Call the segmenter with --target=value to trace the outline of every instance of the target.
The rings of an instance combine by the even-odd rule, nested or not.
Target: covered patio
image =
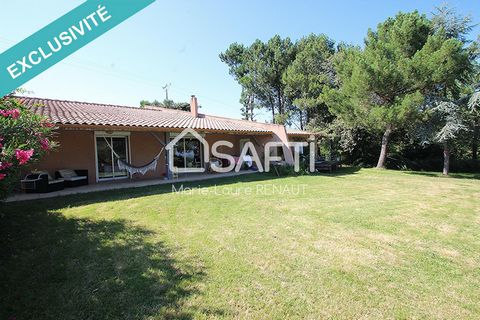
[[[198,103],[196,97],[192,95],[189,112],[149,106],[143,108],[72,101],[19,97],[24,104],[39,114],[47,117],[56,125],[55,136],[58,147],[28,169],[33,175],[20,184],[26,192],[50,192],[43,194],[16,194],[8,201],[31,200],[80,193],[200,180],[239,175],[247,172],[220,174],[181,174],[181,172],[209,172],[212,167],[219,166],[226,168],[233,161],[240,163],[239,159],[255,154],[247,154],[247,149],[254,149],[263,163],[265,147],[270,142],[280,144],[268,150],[273,155],[278,155],[288,164],[293,164],[292,150],[289,146],[289,139],[306,141],[311,138],[311,133],[300,131],[289,131],[282,125],[234,119],[198,113]],[[63,182],[75,178],[84,178],[89,185],[73,187]],[[37,188],[37,184],[33,179],[39,180],[38,185],[46,185],[46,188]],[[229,155],[231,160],[226,159],[225,155]],[[64,175],[65,171],[73,174]]]
[[[178,178],[172,179],[156,179],[134,180],[111,181],[72,188],[68,188],[54,192],[44,193],[15,193],[6,199],[5,202],[11,202],[35,200],[52,198],[71,195],[122,189],[145,187],[159,185],[164,185],[207,180],[225,178],[257,173],[256,171],[247,170],[243,170],[238,172],[218,173],[199,173],[181,174]]]

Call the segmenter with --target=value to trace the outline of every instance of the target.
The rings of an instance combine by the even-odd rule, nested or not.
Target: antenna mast
[[[165,84],[163,87],[162,85],[162,89],[166,90],[165,91],[166,96],[166,100],[169,100],[168,95],[168,91],[171,85],[171,83],[169,83]]]

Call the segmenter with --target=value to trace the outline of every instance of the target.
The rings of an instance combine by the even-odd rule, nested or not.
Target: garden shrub
[[[54,125],[48,121],[45,117],[38,115],[26,108],[17,98],[8,96],[0,99],[0,200],[6,198],[18,182],[21,173],[27,170],[29,165],[37,161],[47,152],[54,148],[56,144],[52,140]]]

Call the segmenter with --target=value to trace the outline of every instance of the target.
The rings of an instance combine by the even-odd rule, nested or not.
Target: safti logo
[[[271,155],[271,149],[280,147],[283,148],[287,147],[293,149],[294,171],[297,172],[300,170],[300,152],[302,148],[310,145],[306,142],[290,142],[286,145],[282,142],[267,142],[263,149],[264,161],[265,167],[263,167],[259,154],[257,150],[252,142],[246,142],[243,147],[240,155],[237,160],[231,155],[219,152],[218,148],[224,146],[231,149],[235,146],[231,142],[223,140],[219,140],[214,143],[211,148],[211,153],[216,160],[228,160],[228,166],[224,167],[217,161],[211,161],[210,156],[210,147],[208,142],[198,133],[194,130],[189,128],[184,130],[169,143],[165,148],[168,152],[168,165],[171,171],[177,173],[201,173],[206,171],[205,166],[196,168],[178,167],[174,165],[175,147],[180,140],[186,136],[196,138],[203,146],[203,151],[201,156],[205,164],[209,164],[210,170],[220,173],[224,173],[234,171],[239,172],[243,165],[247,164],[250,168],[254,163],[259,172],[269,172],[272,163],[278,163],[282,161],[281,157],[277,155]],[[311,141],[309,151],[309,168],[310,172],[315,172],[314,159],[315,144]]]

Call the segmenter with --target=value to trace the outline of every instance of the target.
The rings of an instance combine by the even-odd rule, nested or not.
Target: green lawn
[[[344,169],[338,173],[276,179],[261,174],[206,182],[192,192],[172,193],[169,186],[143,188],[0,206],[0,319],[107,319],[230,318],[276,319],[291,318],[375,318],[480,318],[480,176],[462,175],[450,178],[408,172]]]

